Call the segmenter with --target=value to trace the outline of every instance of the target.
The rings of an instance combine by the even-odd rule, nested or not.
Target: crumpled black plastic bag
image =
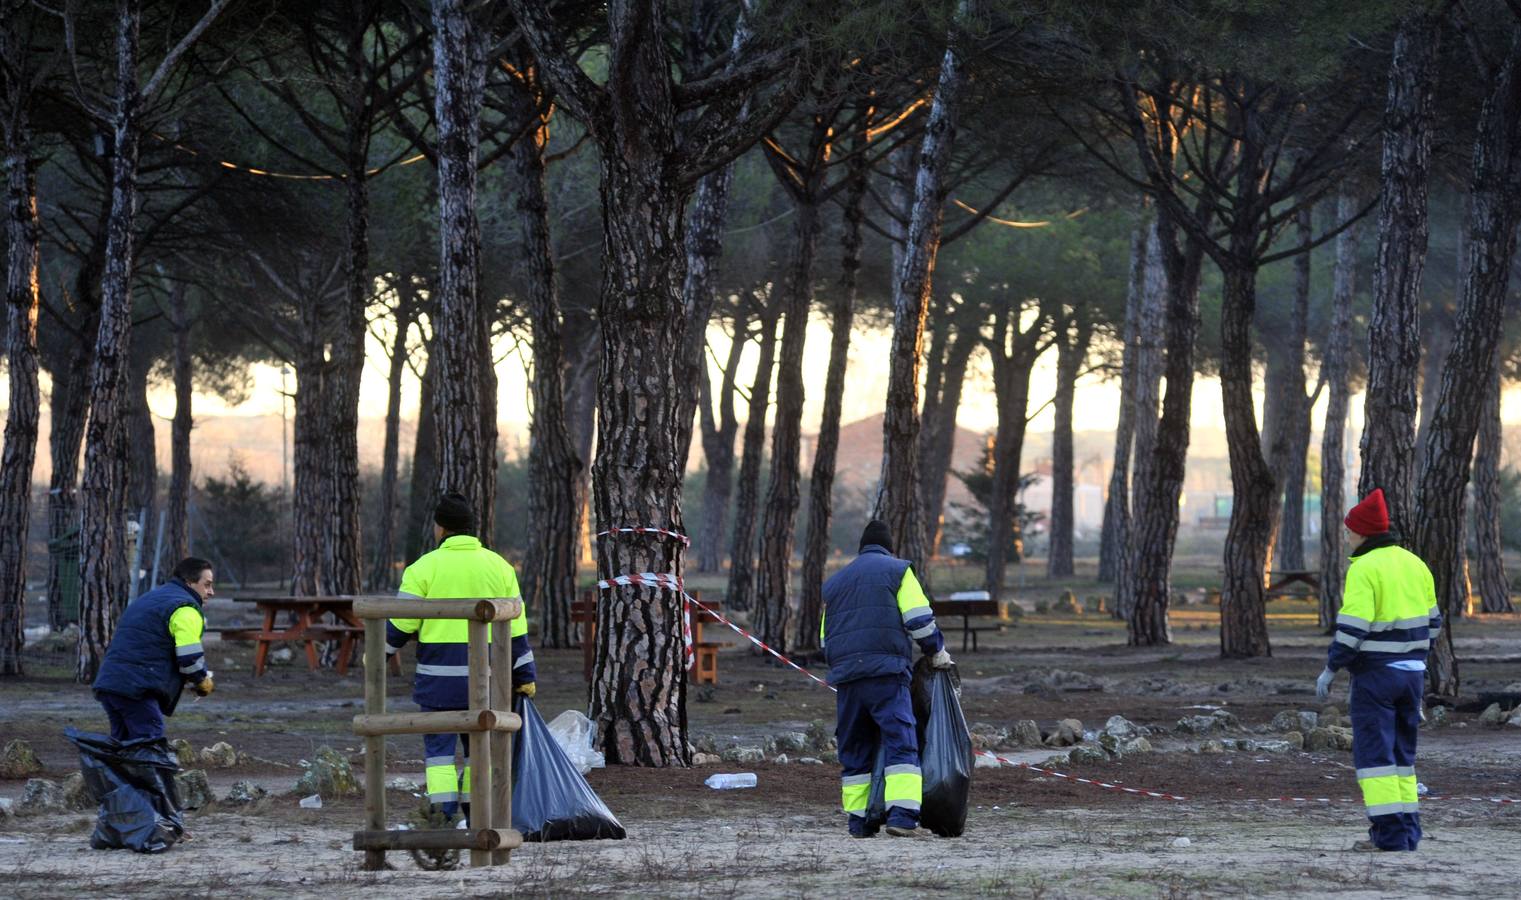
[[[910,691],[916,721],[923,786],[919,825],[942,837],[960,837],[964,832],[974,760],[970,734],[959,700],[959,674],[955,667],[939,671],[930,666],[928,658],[921,657],[915,665]],[[873,835],[886,823],[885,786],[885,752],[880,743],[873,770],[866,819],[866,832]]]
[[[80,732],[69,727],[64,734],[79,750],[82,774],[87,787],[99,805],[98,818],[90,843],[94,849],[128,849],[144,853],[157,853],[168,850],[184,832],[179,799],[174,778],[180,767],[165,737],[121,742],[104,735]]]
[[[528,841],[623,839],[626,835],[625,829],[593,790],[556,741],[532,702],[519,694],[514,710],[522,719],[522,728],[513,743],[513,763],[512,825]]]

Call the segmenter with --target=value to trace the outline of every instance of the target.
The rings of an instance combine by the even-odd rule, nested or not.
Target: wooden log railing
[[[385,851],[406,849],[469,850],[471,867],[502,865],[509,861],[510,851],[522,845],[522,835],[511,828],[511,736],[521,728],[521,719],[511,711],[511,629],[499,626],[488,636],[489,623],[505,623],[522,612],[520,599],[473,599],[423,600],[388,598],[355,598],[354,616],[377,623],[365,629],[365,714],[354,716],[353,731],[365,737],[366,828],[353,834],[353,849],[365,852],[365,870],[385,869]],[[471,773],[469,830],[386,830],[385,739],[387,735],[462,732],[472,734],[471,758],[477,761]],[[468,710],[387,714],[386,705],[385,618],[464,619],[468,621]]]

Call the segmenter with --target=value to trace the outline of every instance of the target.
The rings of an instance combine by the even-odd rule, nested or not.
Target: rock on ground
[[[202,749],[199,754],[201,763],[206,766],[214,768],[231,768],[237,764],[238,756],[235,750],[229,743],[222,741]]]
[[[1019,720],[1014,724],[1011,734],[1011,740],[1016,744],[1022,746],[1041,746],[1042,738],[1038,724],[1032,720]]]
[[[314,761],[309,764],[306,771],[297,782],[294,791],[302,795],[315,794],[328,799],[360,794],[360,788],[347,759],[332,748],[324,746],[317,750]]]
[[[60,811],[66,808],[66,795],[61,785],[48,779],[32,778],[27,781],[21,797],[14,808],[17,815],[29,815]]]
[[[247,780],[235,782],[230,788],[223,802],[234,805],[243,805],[255,802],[268,796],[268,792],[265,788]]]
[[[198,756],[189,742],[183,739],[175,739],[170,742],[170,747],[175,753],[180,766],[184,768],[192,768],[200,762]]]
[[[1140,729],[1122,716],[1116,715],[1108,719],[1103,729],[1104,733],[1122,741],[1142,735]]]
[[[1053,747],[1062,747],[1073,746],[1082,742],[1083,738],[1083,727],[1080,720],[1070,718],[1061,720],[1057,724],[1055,730],[1045,737],[1044,741],[1045,745]]]
[[[82,773],[76,772],[66,777],[61,785],[64,793],[64,802],[68,809],[81,811],[93,809],[97,806],[95,799],[86,785]]]
[[[5,744],[4,748],[0,752],[0,777],[16,779],[29,777],[44,771],[40,761],[27,741],[19,739],[13,739]]]
[[[199,809],[208,807],[217,801],[204,769],[191,769],[179,773],[174,777],[181,807],[185,809]]]
[[[748,763],[757,763],[765,761],[766,755],[762,748],[752,747],[732,747],[723,751],[720,755],[721,760],[725,762]]]
[[[703,752],[698,752],[693,754],[692,763],[695,766],[704,766],[717,765],[722,761],[719,755],[713,753]]]
[[[1305,737],[1304,748],[1311,751],[1324,750],[1350,751],[1352,747],[1352,734],[1350,729],[1338,726],[1316,727]]]

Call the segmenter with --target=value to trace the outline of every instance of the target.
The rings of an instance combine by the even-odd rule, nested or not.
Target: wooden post
[[[386,688],[385,619],[369,619],[366,625],[365,636],[365,710],[367,715],[384,715],[386,710]],[[385,735],[373,735],[365,737],[366,829],[372,831],[384,831],[386,827]],[[384,849],[366,849],[364,869],[372,871],[386,868]]]
[[[498,831],[510,831],[512,827],[512,732],[508,731],[492,735],[490,762],[493,792],[492,820],[482,825]],[[501,623],[492,629],[490,651],[490,672],[491,706],[495,709],[512,709],[513,699],[512,639],[510,626]],[[505,846],[492,852],[492,865],[503,865],[509,863],[510,849]]]
[[[495,742],[492,731],[482,731],[472,735],[469,757],[471,761],[470,824],[471,831],[493,826],[492,749]],[[484,709],[490,706],[490,660],[487,636],[488,625],[480,621],[469,621],[468,626],[469,656],[468,686],[470,706],[474,709]],[[471,867],[484,867],[492,864],[492,851],[472,848],[470,852]]]

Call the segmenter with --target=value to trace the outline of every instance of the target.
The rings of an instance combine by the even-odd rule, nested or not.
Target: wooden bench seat
[[[989,598],[985,591],[965,592],[966,599],[932,600],[931,609],[937,620],[946,617],[959,616],[962,620],[960,631],[963,639],[962,652],[967,651],[969,642],[972,652],[978,651],[977,632],[990,631],[1001,633],[1006,630],[1007,623],[1003,621],[1003,613],[999,603]],[[1000,620],[995,623],[973,625],[971,621],[975,617],[980,619],[990,617]]]

